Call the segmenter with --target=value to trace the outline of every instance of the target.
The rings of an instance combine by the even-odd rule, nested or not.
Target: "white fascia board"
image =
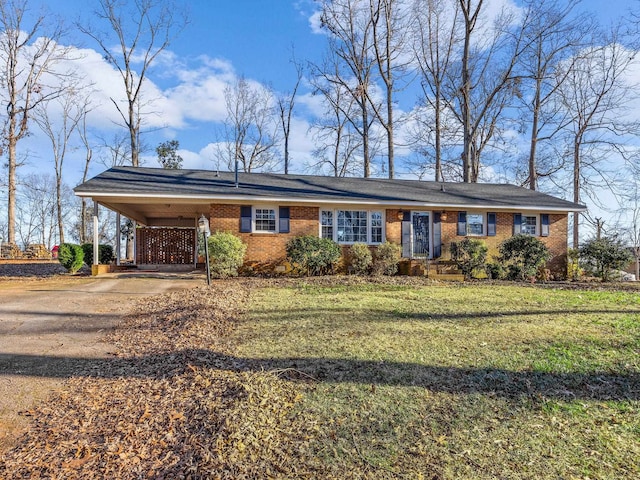
[[[146,199],[152,199],[160,201],[179,200],[177,201],[194,200],[211,203],[216,202],[271,203],[330,205],[359,205],[382,206],[401,208],[444,209],[458,210],[462,209],[496,211],[536,211],[566,213],[571,212],[582,212],[588,210],[584,208],[543,207],[527,205],[499,206],[494,204],[482,205],[469,205],[416,202],[381,201],[361,199],[354,200],[342,199],[330,199],[313,197],[309,198],[291,197],[272,197],[237,195],[184,195],[113,193],[82,191],[76,191],[76,195],[82,197],[91,197],[107,199],[127,198]]]

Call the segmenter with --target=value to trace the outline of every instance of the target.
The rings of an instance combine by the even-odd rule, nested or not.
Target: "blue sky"
[[[285,92],[291,89],[295,78],[295,71],[290,61],[293,50],[300,61],[319,61],[326,45],[324,36],[313,31],[312,17],[316,7],[312,0],[193,0],[180,2],[189,13],[190,22],[169,48],[166,55],[149,72],[148,96],[157,99],[153,110],[158,114],[148,122],[151,133],[145,134],[144,139],[149,148],[145,164],[158,167],[153,150],[161,140],[179,139],[186,168],[215,168],[209,149],[215,140],[215,127],[224,117],[223,88],[238,76],[269,85],[277,92]],[[84,72],[99,91],[95,96],[91,125],[95,134],[107,138],[117,130],[117,115],[109,98],[123,96],[120,78],[101,58],[90,39],[76,31],[72,25],[72,21],[90,19],[95,3],[91,0],[58,0],[47,5],[50,10],[63,16],[70,25],[66,43],[82,49]],[[293,171],[303,172],[309,161],[312,146],[308,136],[309,118],[317,105],[303,82],[296,108],[292,136]],[[636,0],[616,0],[612,2],[585,0],[582,8],[598,12],[604,24],[622,13]],[[26,168],[40,169],[48,163],[46,143],[33,128],[33,135],[20,146],[30,152]],[[68,159],[66,180],[72,187],[78,182],[83,155],[76,151]],[[408,91],[401,100],[400,109],[412,109],[416,96]],[[91,173],[97,173],[106,167],[95,161]],[[491,0],[498,3],[510,0]],[[32,7],[38,4],[32,0]]]

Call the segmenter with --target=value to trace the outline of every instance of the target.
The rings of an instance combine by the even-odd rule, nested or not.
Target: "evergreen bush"
[[[398,270],[398,264],[400,260],[402,251],[400,245],[386,241],[378,246],[374,252],[373,257],[373,262],[372,273],[375,275],[394,275]]]
[[[340,246],[331,239],[321,238],[311,235],[306,235],[293,238],[286,244],[286,251],[287,257],[291,263],[297,266],[297,268],[308,275],[323,275],[333,271],[334,266],[340,258],[342,253]]]
[[[107,244],[100,244],[98,247],[98,260],[100,264],[106,265],[112,262],[115,258],[114,254],[114,250],[112,246]],[[91,265],[93,261],[93,243],[85,243],[81,245],[84,256],[84,261],[87,265]]]
[[[508,278],[514,280],[524,280],[535,278],[540,267],[541,267],[550,259],[550,252],[544,243],[538,239],[532,236],[523,234],[518,234],[502,242],[499,246],[500,260],[508,269]]]
[[[238,270],[243,264],[246,246],[240,238],[229,232],[217,232],[208,237],[208,251],[209,255],[211,276],[215,278],[221,278],[234,277],[238,275]]]
[[[477,269],[484,269],[487,257],[488,249],[484,242],[479,239],[466,238],[459,242],[453,242],[451,245],[451,258],[464,275],[466,279],[470,279],[473,275],[473,271]]]
[[[356,274],[361,275],[366,275],[370,273],[372,265],[372,259],[373,259],[371,251],[365,243],[355,243],[350,247],[349,252],[350,264]]]
[[[83,266],[84,260],[83,248],[76,244],[66,243],[59,244],[58,259],[61,265],[70,273],[75,273]]]
[[[614,278],[614,274],[627,267],[633,261],[633,256],[630,250],[624,246],[620,240],[613,238],[606,237],[599,239],[593,239],[588,241],[579,249],[581,262],[584,269],[590,271],[596,276],[600,278],[604,281],[609,281]]]

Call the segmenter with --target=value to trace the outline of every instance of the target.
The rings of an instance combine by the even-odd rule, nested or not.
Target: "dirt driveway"
[[[98,277],[57,277],[33,280],[15,279],[0,279],[0,452],[14,444],[21,430],[26,428],[28,412],[36,403],[45,399],[52,390],[60,387],[64,379],[74,375],[74,362],[55,362],[55,366],[45,360],[53,357],[72,358],[104,358],[114,348],[103,341],[105,333],[114,327],[130,309],[137,298],[192,287],[204,282],[204,275],[166,274],[162,275],[109,275]]]

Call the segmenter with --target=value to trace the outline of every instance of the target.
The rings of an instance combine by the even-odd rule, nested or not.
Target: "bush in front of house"
[[[371,270],[373,259],[371,251],[365,243],[355,243],[350,247],[349,252],[350,263],[355,274],[362,275],[367,275]]]
[[[539,269],[550,259],[550,253],[546,245],[541,241],[533,236],[522,234],[518,234],[501,242],[499,246],[500,260],[506,267],[508,272],[508,278],[512,280],[524,280],[535,278]]]
[[[394,275],[398,270],[398,264],[400,260],[402,251],[400,245],[386,241],[378,246],[374,252],[373,257],[373,262],[372,271],[373,275]]]
[[[334,265],[339,261],[342,252],[340,246],[332,240],[311,235],[306,235],[293,238],[287,242],[286,249],[287,259],[300,270],[308,275],[321,275],[333,272]]]
[[[479,239],[466,238],[459,242],[453,242],[451,245],[451,258],[462,272],[466,279],[470,279],[473,275],[474,270],[479,269],[484,269],[487,258],[488,249],[485,243]]]
[[[485,271],[489,279],[498,280],[504,279],[506,276],[506,272],[504,267],[501,263],[497,262],[490,262],[485,265]]]
[[[238,275],[238,270],[243,264],[246,246],[240,238],[229,232],[216,232],[208,237],[208,251],[209,255],[211,276],[215,278],[221,278],[234,277]]]
[[[59,244],[58,255],[58,259],[61,265],[70,273],[75,273],[84,265],[84,255],[82,247],[76,244],[66,243]]]
[[[115,258],[114,254],[114,250],[112,246],[107,244],[100,244],[98,247],[98,260],[100,264],[106,265],[112,262]],[[84,256],[84,261],[87,265],[91,265],[93,261],[93,243],[85,243],[81,245]]]
[[[586,242],[580,247],[579,251],[582,267],[604,281],[609,281],[613,279],[615,274],[629,265],[633,261],[633,256],[619,239],[607,237],[599,239],[592,239]]]

